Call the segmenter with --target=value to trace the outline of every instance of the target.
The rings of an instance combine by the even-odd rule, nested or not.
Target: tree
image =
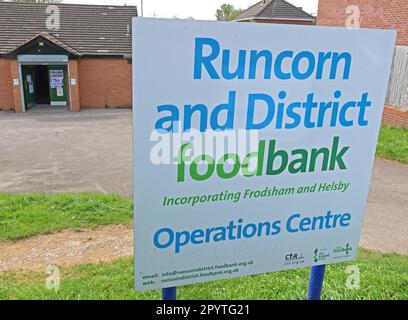
[[[216,14],[217,15],[215,15],[218,21],[228,21],[232,20],[240,14],[243,10],[244,9],[235,9],[233,5],[229,4],[222,4],[220,8],[221,9],[217,9]]]

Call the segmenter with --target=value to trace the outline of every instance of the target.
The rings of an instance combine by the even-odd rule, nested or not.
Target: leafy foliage
[[[218,10],[217,8],[216,14],[217,15],[215,15],[218,21],[228,21],[232,20],[240,14],[243,10],[244,9],[235,9],[233,5],[229,4],[222,4]]]

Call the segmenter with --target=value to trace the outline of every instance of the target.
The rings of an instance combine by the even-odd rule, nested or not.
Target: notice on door
[[[27,82],[30,95],[31,94],[35,93],[34,92],[34,86],[33,82],[32,77],[31,75],[27,75]]]
[[[57,88],[62,88],[63,86],[64,75],[63,70],[50,70],[50,87],[54,89]]]
[[[352,260],[357,252],[397,32],[386,30],[349,30],[341,28],[311,27],[264,24],[206,22],[136,18],[133,30],[134,218],[135,242],[135,286],[138,291],[193,283]]]
[[[62,97],[64,94],[63,88],[61,87],[57,87],[56,89],[57,95],[58,97]]]

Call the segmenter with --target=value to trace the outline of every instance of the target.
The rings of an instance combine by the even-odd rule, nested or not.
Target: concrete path
[[[363,247],[377,250],[383,252],[395,252],[403,254],[408,254],[408,166],[395,162],[380,159],[376,159],[370,189],[360,244]]]
[[[35,111],[21,115],[10,112],[0,112],[0,192],[23,193],[94,192],[103,193],[117,193],[127,197],[132,194],[131,133],[131,110],[102,110],[84,110],[79,113],[69,113],[62,110],[50,111]],[[408,255],[408,166],[395,162],[377,159],[375,163],[374,174],[368,200],[366,216],[361,241],[361,246],[385,252],[396,252]]]

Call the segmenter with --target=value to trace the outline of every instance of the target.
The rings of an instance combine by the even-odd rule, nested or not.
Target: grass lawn
[[[133,263],[132,258],[126,258],[111,263],[80,265],[71,267],[61,268],[61,282],[59,291],[47,289],[45,285],[46,274],[41,272],[30,272],[14,274],[6,274],[0,277],[0,299],[160,299],[160,290],[138,293],[133,292]],[[408,256],[401,256],[393,254],[380,254],[365,250],[360,250],[358,259],[352,262],[330,265],[327,269],[322,298],[327,299],[408,299]],[[251,276],[180,287],[178,291],[178,298],[199,300],[214,299],[304,299],[306,292],[309,269],[299,269],[255,276]],[[361,279],[359,289],[350,289],[346,287],[346,280],[349,275],[346,271],[347,265],[355,265],[359,267]]]
[[[0,241],[16,240],[31,236],[38,234],[45,234],[65,229],[74,229],[92,228],[99,225],[120,224],[127,224],[132,222],[133,216],[133,204],[132,200],[112,195],[82,194],[36,195],[20,195],[0,194]]]
[[[385,125],[381,126],[377,150],[377,155],[384,158],[391,160],[395,160],[403,163],[408,165],[408,129],[404,128],[398,128]]]

